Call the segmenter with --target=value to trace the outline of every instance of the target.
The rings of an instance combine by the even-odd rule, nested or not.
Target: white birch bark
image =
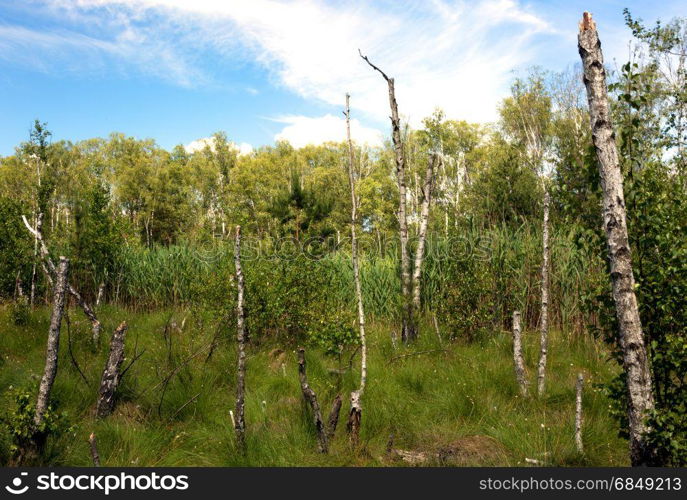
[[[515,373],[517,382],[522,396],[525,397],[528,395],[528,382],[526,376],[526,372],[524,358],[522,349],[521,326],[521,315],[519,311],[514,311],[513,314],[512,326],[513,332],[513,352]]]
[[[618,322],[624,369],[626,375],[628,400],[628,411],[631,463],[635,466],[651,464],[653,454],[644,437],[647,430],[646,419],[654,405],[650,372],[635,292],[627,225],[622,176],[611,118],[603,56],[596,26],[589,13],[585,11],[578,37],[578,46],[583,66],[584,81],[587,92],[593,141],[599,162],[599,170],[603,195],[603,227],[606,234],[613,296]]]
[[[109,356],[102,374],[96,413],[99,418],[104,418],[110,415],[114,411],[116,393],[121,377],[121,366],[124,359],[124,345],[126,332],[128,327],[126,322],[122,322],[114,332],[111,339]]]
[[[582,437],[583,414],[582,401],[582,397],[584,378],[582,374],[580,373],[577,378],[576,391],[576,402],[575,425],[575,441],[577,450],[580,454],[584,452]]]
[[[45,413],[49,407],[50,396],[57,372],[58,366],[58,358],[61,323],[65,305],[65,299],[68,277],[69,260],[64,257],[60,257],[58,270],[56,270],[52,312],[48,336],[44,373],[41,379],[35,410],[34,419],[34,427],[39,428],[43,422]]]
[[[244,319],[244,278],[242,270],[240,254],[241,248],[241,227],[236,225],[236,237],[234,255],[237,285],[237,330],[238,352],[237,381],[237,387],[235,425],[235,431],[240,450],[245,453],[246,449],[245,428],[245,385],[246,363],[246,337]]]
[[[354,276],[361,348],[361,375],[359,388],[351,393],[350,398],[351,406],[348,424],[351,440],[354,445],[358,444],[362,413],[362,403],[361,399],[365,388],[367,376],[367,350],[365,330],[365,318],[359,267],[357,236],[356,232],[358,199],[355,192],[354,169],[354,152],[350,129],[350,108],[349,104],[350,96],[346,93],[346,108],[344,113],[346,117],[347,139],[349,151],[348,176],[351,196],[351,248]]]
[[[540,327],[540,354],[538,366],[538,396],[544,395],[546,369],[548,349],[548,311],[549,289],[549,216],[550,198],[548,190],[545,185],[543,225],[542,234],[543,253],[541,273],[541,304]]]
[[[436,154],[431,154],[429,158],[428,164],[422,189],[422,199],[418,237],[418,243],[414,263],[412,279],[412,286],[413,290],[412,294],[413,306],[417,314],[420,308],[421,290],[422,266],[425,254],[425,245],[428,227],[430,208],[434,183],[434,173],[440,160]]]

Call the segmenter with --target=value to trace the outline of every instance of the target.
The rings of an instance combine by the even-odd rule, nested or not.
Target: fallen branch
[[[146,349],[145,349],[139,353],[134,355],[134,356],[127,366],[122,371],[120,376],[120,380],[124,378],[125,375],[128,371],[138,359],[140,359],[146,351]]]
[[[169,418],[169,421],[173,420],[183,409],[191,403],[196,400],[201,393],[197,393],[191,398],[176,410],[173,415]]]
[[[72,364],[76,369],[88,387],[92,386],[90,382],[81,369],[73,353],[72,349],[71,334],[70,321],[69,314],[65,312],[65,320],[67,327],[68,350],[71,360]]]

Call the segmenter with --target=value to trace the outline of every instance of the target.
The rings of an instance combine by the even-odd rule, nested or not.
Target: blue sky
[[[164,148],[190,143],[223,129],[236,144],[259,146],[284,137],[296,145],[344,138],[341,110],[345,91],[352,93],[353,137],[373,144],[388,133],[388,106],[385,83],[356,56],[358,47],[396,80],[400,112],[414,125],[439,105],[450,118],[484,122],[494,119],[499,100],[506,94],[514,73],[533,65],[560,71],[578,62],[576,43],[577,23],[583,10],[591,8],[600,30],[607,59],[624,60],[630,35],[623,23],[622,11],[625,6],[647,22],[687,15],[686,1],[552,1],[524,2],[513,0],[441,1],[383,1],[165,0],[0,0],[0,155],[12,154],[14,147],[26,139],[34,118],[47,122],[56,139],[80,140],[119,131],[140,138],[153,138]]]

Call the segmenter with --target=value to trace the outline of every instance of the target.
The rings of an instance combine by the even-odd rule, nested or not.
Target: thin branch
[[[379,72],[388,83],[392,79],[385,74],[381,69],[371,62],[367,56],[363,55],[360,49],[358,49],[359,54],[362,59],[375,70]]]

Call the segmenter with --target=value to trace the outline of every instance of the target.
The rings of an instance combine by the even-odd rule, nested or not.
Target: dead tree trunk
[[[576,403],[575,426],[575,441],[577,450],[581,455],[584,451],[583,447],[582,434],[583,417],[582,400],[582,395],[584,378],[582,374],[578,374],[576,389]]]
[[[543,223],[542,234],[543,253],[541,273],[541,306],[540,329],[540,354],[538,368],[538,396],[544,395],[546,367],[548,348],[548,311],[549,289],[549,218],[550,196],[547,188],[545,186]]]
[[[654,406],[650,374],[635,292],[627,227],[622,175],[611,120],[602,50],[595,24],[590,14],[585,12],[578,37],[578,46],[583,65],[584,81],[587,91],[593,141],[597,153],[603,196],[603,226],[606,233],[613,296],[619,326],[620,344],[623,354],[623,363],[627,382],[631,465],[646,465],[652,462],[653,452],[644,440],[647,429],[646,418]]]
[[[120,369],[124,358],[124,345],[126,332],[128,327],[126,322],[122,322],[114,332],[111,339],[109,356],[102,374],[99,392],[99,397],[96,412],[97,417],[104,418],[110,415],[114,411],[116,391],[121,379]]]
[[[405,156],[401,136],[401,125],[395,93],[395,84],[394,79],[387,76],[383,71],[373,64],[359,51],[361,58],[375,70],[381,74],[387,83],[391,113],[392,135],[395,156],[396,172],[399,195],[399,207],[398,212],[401,260],[401,286],[403,305],[401,338],[406,343],[414,340],[417,335],[411,295],[411,263],[408,244],[407,202],[405,168]]]
[[[96,301],[96,306],[97,308],[100,304],[104,293],[105,286],[105,282],[101,282],[99,286]]]
[[[342,405],[342,399],[340,394],[337,394],[334,400],[333,399],[331,410],[328,417],[327,436],[330,441],[334,438],[336,430],[338,423],[340,412]]]
[[[36,283],[37,273],[37,263],[39,255],[39,244],[38,237],[34,235],[34,254],[33,256],[34,260],[32,270],[30,293],[30,305],[33,309],[35,298]],[[40,234],[42,226],[43,214],[39,213],[35,219],[36,229],[37,233]]]
[[[92,460],[95,467],[101,467],[100,459],[97,447],[96,435],[92,432],[89,437],[89,443],[91,455]]]
[[[65,305],[65,297],[68,279],[69,260],[60,256],[59,266],[56,272],[56,284],[54,288],[53,301],[53,306],[48,337],[44,373],[40,383],[34,417],[34,425],[36,429],[40,428],[49,404],[50,395],[58,369],[58,361],[59,343],[61,323]]]
[[[521,315],[519,311],[513,311],[513,326],[513,350],[515,373],[517,382],[522,396],[525,397],[528,395],[528,383],[526,374],[524,358],[522,349],[521,330]]]
[[[414,263],[412,279],[413,295],[412,297],[415,316],[420,311],[420,303],[422,267],[424,258],[426,237],[428,227],[430,206],[434,182],[434,172],[439,160],[438,155],[432,153],[429,158],[422,193],[423,197],[421,207],[420,222],[418,236],[418,243]]]
[[[92,339],[95,345],[98,345],[101,329],[101,325],[94,311],[81,295],[72,285],[68,283],[68,292],[74,297],[78,304],[82,309],[84,313],[91,322],[92,326]],[[49,279],[56,274],[56,269],[49,255],[49,252],[40,231],[30,226],[25,216],[22,215],[22,219],[27,229],[38,241],[41,255],[47,267]]]
[[[358,442],[362,415],[362,403],[361,398],[365,388],[367,372],[367,354],[365,328],[365,318],[360,277],[356,231],[358,199],[355,193],[354,170],[354,152],[350,130],[350,109],[349,102],[350,96],[346,93],[346,107],[345,111],[349,152],[349,163],[348,174],[351,197],[351,247],[358,315],[358,320],[361,349],[361,376],[359,388],[350,395],[351,407],[349,415],[348,426],[352,443],[357,446]]]
[[[311,407],[313,414],[313,420],[317,434],[318,440],[318,448],[320,453],[328,453],[328,440],[327,433],[318,401],[315,392],[308,384],[306,372],[306,364],[304,350],[301,346],[298,350],[298,369],[301,388],[304,399]]]
[[[237,285],[237,330],[238,352],[237,381],[237,386],[235,426],[235,431],[238,444],[242,453],[246,453],[245,424],[245,384],[246,362],[246,338],[244,320],[244,278],[241,265],[240,253],[241,251],[241,226],[236,226],[236,235],[234,255]]]
[[[23,288],[23,284],[21,278],[21,271],[18,271],[15,280],[15,300],[25,300],[25,297]]]

